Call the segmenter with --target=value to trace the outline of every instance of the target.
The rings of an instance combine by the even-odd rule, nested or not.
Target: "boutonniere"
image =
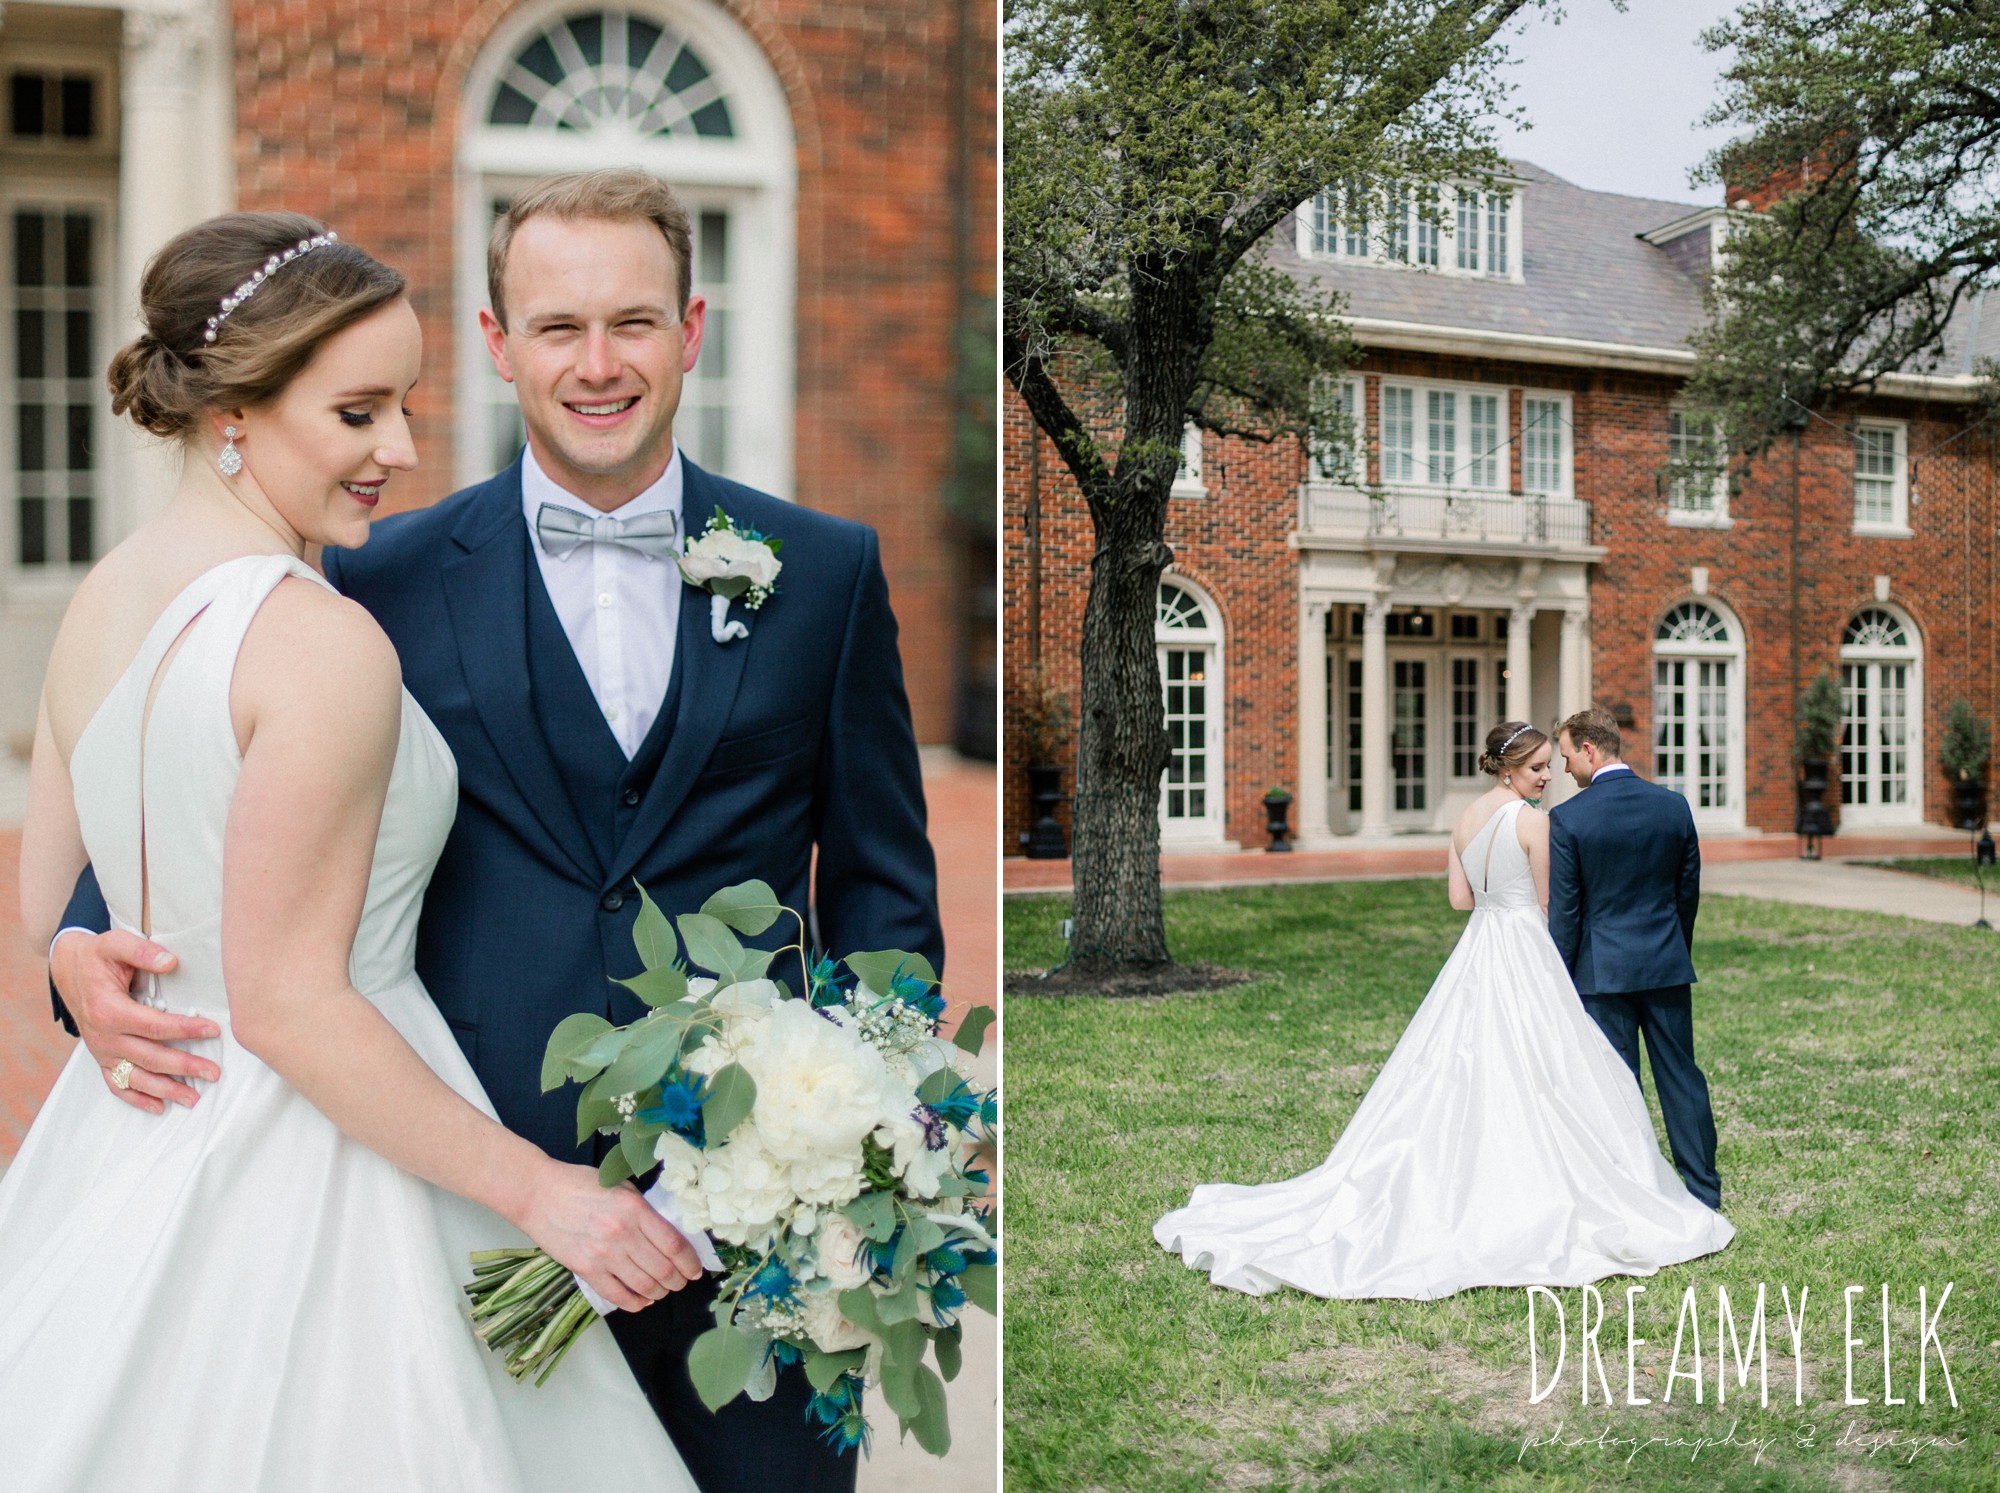
[[[718,505],[701,536],[687,542],[677,562],[685,581],[711,594],[711,633],[718,645],[750,635],[745,623],[727,619],[730,601],[740,599],[745,610],[756,611],[775,593],[775,582],[783,566],[777,557],[783,541],[737,525]]]

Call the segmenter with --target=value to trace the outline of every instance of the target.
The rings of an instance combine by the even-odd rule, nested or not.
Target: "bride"
[[[1490,732],[1480,766],[1498,781],[1460,817],[1452,837],[1449,868],[1450,905],[1473,914],[1453,952],[1326,1161],[1303,1176],[1264,1185],[1199,1185],[1188,1204],[1155,1223],[1157,1241],[1221,1285],[1255,1295],[1288,1286],[1329,1298],[1440,1298],[1473,1286],[1576,1286],[1615,1274],[1645,1274],[1722,1249],[1735,1234],[1731,1223],[1695,1198],[1661,1155],[1635,1077],[1585,1010],[1545,925],[1549,875],[1549,821],[1532,803],[1548,785],[1553,744],[1527,723],[1510,722]]]
[[[296,214],[245,212],[197,225],[161,250],[140,285],[145,332],[112,362],[113,409],[181,445],[185,472],[169,505],[104,558],[78,588],[53,649],[36,734],[20,879],[26,931],[46,942],[87,859],[95,868],[117,926],[164,944],[179,963],[140,996],[185,1021],[189,1087],[76,1048],[0,1187],[0,1433],[11,1488],[543,1490],[556,1487],[693,1488],[609,1333],[588,1335],[546,1387],[517,1386],[475,1339],[461,1310],[468,1251],[532,1239],[622,1307],[657,1299],[699,1272],[686,1244],[627,1187],[602,1189],[592,1168],[560,1164],[502,1127],[412,966],[419,903],[456,811],[456,766],[440,735],[401,686],[396,653],[366,612],[335,594],[312,563],[323,545],[360,546],[388,481],[417,465],[403,402],[417,378],[422,339],[400,274]]]

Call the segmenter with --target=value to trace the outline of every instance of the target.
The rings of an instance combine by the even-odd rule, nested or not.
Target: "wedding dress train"
[[[24,1493],[110,1489],[540,1493],[555,1489],[690,1490],[694,1487],[607,1330],[586,1334],[544,1387],[515,1384],[475,1338],[463,1311],[469,1251],[524,1242],[500,1217],[413,1176],[351,1139],[232,1037],[220,953],[223,833],[240,764],[227,701],[237,649],[259,606],[288,573],[320,579],[288,556],[251,556],[209,570],[172,601],[76,745],[70,766],[83,837],[117,925],[136,925],[145,875],[156,939],[179,957],[179,969],[159,980],[159,1004],[216,1020],[223,1035],[194,1046],[224,1070],[195,1106],[149,1116],[109,1095],[90,1053],[77,1046],[0,1187],[0,1479]],[[491,1104],[412,968],[420,901],[456,812],[456,765],[442,738],[408,693],[350,971],[353,981],[451,1088],[490,1114]],[[148,718],[148,685],[182,631],[186,641],[163,670]]]
[[[1325,1163],[1300,1177],[1262,1185],[1206,1184],[1153,1228],[1157,1241],[1221,1285],[1256,1295],[1285,1285],[1328,1298],[1441,1298],[1472,1286],[1578,1286],[1613,1274],[1641,1275],[1719,1250],[1734,1236],[1732,1224],[1694,1197],[1662,1156],[1635,1078],[1585,1010],[1545,926],[1528,860],[1514,830],[1519,801],[1499,809],[1467,846],[1463,860],[1475,884],[1476,907],[1459,942]]]

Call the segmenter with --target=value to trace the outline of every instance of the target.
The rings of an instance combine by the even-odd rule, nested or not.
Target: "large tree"
[[[1706,174],[1727,184],[1729,198],[1768,207],[1733,222],[1711,294],[1711,318],[1698,336],[1691,398],[1721,415],[1737,448],[1761,452],[1806,404],[1867,389],[1881,372],[1935,368],[1953,316],[2000,271],[2000,0],[1748,0],[1735,17],[1706,33],[1708,46],[1736,52],[1711,122],[1739,126],[1746,133],[1709,159]]]
[[[1074,806],[1074,916],[1070,965],[1085,973],[1168,962],[1158,875],[1157,792],[1168,754],[1152,629],[1159,576],[1172,559],[1163,531],[1184,425],[1259,440],[1338,438],[1339,416],[1314,404],[1313,380],[1352,361],[1335,300],[1274,270],[1258,248],[1285,216],[1331,183],[1416,184],[1488,179],[1501,169],[1487,125],[1503,102],[1501,29],[1542,0],[1009,0],[1005,36],[1004,356],[1007,376],[1076,481],[1092,517],[1096,542],[1082,634],[1081,745]]]

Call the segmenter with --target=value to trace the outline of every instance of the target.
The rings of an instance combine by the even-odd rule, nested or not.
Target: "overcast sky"
[[[1566,18],[1556,25],[1538,15],[1509,46],[1515,61],[1508,72],[1529,128],[1501,127],[1498,138],[1503,153],[1528,160],[1582,187],[1699,205],[1720,203],[1720,186],[1690,187],[1686,173],[1731,132],[1697,124],[1716,96],[1716,78],[1724,58],[1700,47],[1699,32],[1736,9],[1734,0],[1633,0],[1621,15],[1608,0],[1565,0]]]

